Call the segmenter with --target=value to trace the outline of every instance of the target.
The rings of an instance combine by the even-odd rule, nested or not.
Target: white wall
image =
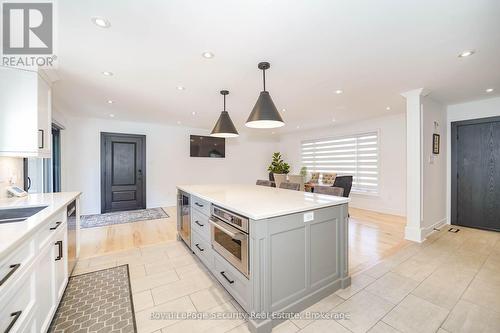
[[[23,188],[23,159],[14,157],[0,157],[0,199],[7,198],[7,187],[11,185],[16,185]]]
[[[451,223],[450,219],[451,213],[451,137],[450,139],[451,131],[451,123],[457,121],[499,116],[500,116],[500,97],[486,99],[453,105],[449,105],[447,108],[447,172],[447,184],[446,205],[447,209],[448,223]]]
[[[226,140],[226,159],[208,158],[189,158],[189,134],[208,134],[203,130],[177,126],[88,118],[66,117],[62,141],[63,191],[83,191],[81,200],[82,214],[91,214],[100,213],[100,132],[109,132],[140,134],[146,135],[147,207],[154,207],[176,205],[176,184],[239,183],[255,183],[257,178],[267,179],[267,167],[270,161],[272,152],[276,150],[277,140],[273,139],[243,135],[238,138]]]
[[[447,222],[446,198],[447,186],[446,176],[447,154],[447,137],[446,114],[446,107],[428,96],[422,98],[422,186],[422,221],[420,227],[422,231],[422,238],[425,238],[434,229]],[[434,133],[440,135],[440,154],[436,155],[432,154],[432,142]],[[435,122],[438,124],[437,128]]]
[[[279,150],[283,153],[286,162],[290,163],[292,167],[291,173],[298,173],[301,167],[301,141],[311,139],[333,137],[375,131],[379,132],[380,186],[378,196],[365,195],[352,193],[350,206],[386,213],[405,216],[406,211],[406,135],[405,114],[396,114],[360,121],[355,123],[335,126],[328,128],[298,132],[282,135],[280,141]]]

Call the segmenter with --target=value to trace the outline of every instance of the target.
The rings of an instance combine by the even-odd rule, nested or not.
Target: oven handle
[[[237,232],[235,233],[229,230],[225,227],[223,226],[216,220],[212,217],[211,218],[210,216],[209,221],[212,225],[228,235],[233,239],[238,240],[243,240],[244,238],[244,236],[242,232]]]

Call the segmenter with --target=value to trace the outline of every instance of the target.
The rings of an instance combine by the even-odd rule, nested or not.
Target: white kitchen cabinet
[[[40,332],[46,332],[51,322],[51,315],[56,309],[57,304],[55,298],[56,293],[55,272],[55,263],[53,259],[56,249],[54,246],[46,246],[42,253],[41,253],[35,269],[37,274],[36,281],[36,295],[38,311],[37,312],[37,321],[40,328]]]
[[[37,72],[0,66],[0,134],[0,156],[40,157],[51,158],[51,91],[50,86]]]
[[[0,274],[4,281],[0,288],[0,332],[4,332],[9,327],[9,333],[22,332],[47,332],[68,282],[67,230],[66,205],[55,214],[44,222],[40,229],[30,238],[23,242],[16,251],[0,263]],[[19,265],[16,271],[11,267]]]

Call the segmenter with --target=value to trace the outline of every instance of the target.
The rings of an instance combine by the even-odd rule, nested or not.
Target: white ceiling
[[[222,108],[221,89],[228,89],[227,107],[237,127],[241,131],[262,87],[261,73],[257,68],[258,61],[269,61],[272,67],[267,73],[267,87],[277,107],[287,109],[282,114],[286,122],[285,131],[332,124],[332,117],[339,123],[404,111],[404,101],[399,93],[424,86],[437,100],[450,104],[497,95],[500,91],[500,0],[416,0],[412,1],[268,0],[170,0],[166,1],[92,0],[58,1],[58,74],[60,78],[54,89],[56,107],[76,114],[103,117],[113,113],[117,119],[175,124],[179,121],[186,126],[212,128]],[[99,28],[90,21],[94,15],[108,18],[112,26],[108,29]],[[476,49],[476,54],[467,58],[456,57],[460,52],[468,49]],[[200,54],[208,50],[215,54],[214,59],[205,59]],[[495,93],[485,94],[485,88],[496,87]],[[103,77],[101,71],[111,71],[115,76]],[[176,90],[179,85],[187,87],[184,91]],[[334,94],[337,89],[345,91],[340,95]],[[108,98],[116,102],[108,105]]]

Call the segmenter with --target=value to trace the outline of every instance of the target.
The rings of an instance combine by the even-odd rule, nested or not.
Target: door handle
[[[195,244],[195,246],[202,252],[205,250],[198,245],[200,244]]]
[[[211,217],[210,219],[209,217],[209,222],[216,228],[220,230],[229,236],[233,239],[238,240],[242,240],[246,237],[240,232],[232,232]]]
[[[236,281],[233,280],[230,280],[225,274],[225,271],[220,272],[220,274],[231,284],[232,284]]]
[[[4,284],[14,273],[21,265],[19,262],[18,264],[14,264],[9,266],[10,270],[5,277],[0,280],[0,286]]]
[[[59,224],[60,226],[62,222],[60,221],[55,223],[57,224],[55,226],[50,228],[50,230],[56,230],[59,226]]]
[[[62,241],[58,241],[54,244],[58,246],[58,256],[56,259],[55,257],[55,261],[61,260],[63,257],[62,245],[63,245]]]
[[[5,331],[5,333],[6,333],[10,332],[12,328],[15,324],[18,319],[22,313],[22,311],[17,311],[12,313],[11,312],[11,317],[13,317],[13,318],[7,327]]]
[[[195,206],[196,205],[199,207],[204,207],[204,205],[197,202],[195,202]]]
[[[204,225],[205,224],[200,224],[198,220],[195,221],[195,222],[198,226],[203,227]]]

